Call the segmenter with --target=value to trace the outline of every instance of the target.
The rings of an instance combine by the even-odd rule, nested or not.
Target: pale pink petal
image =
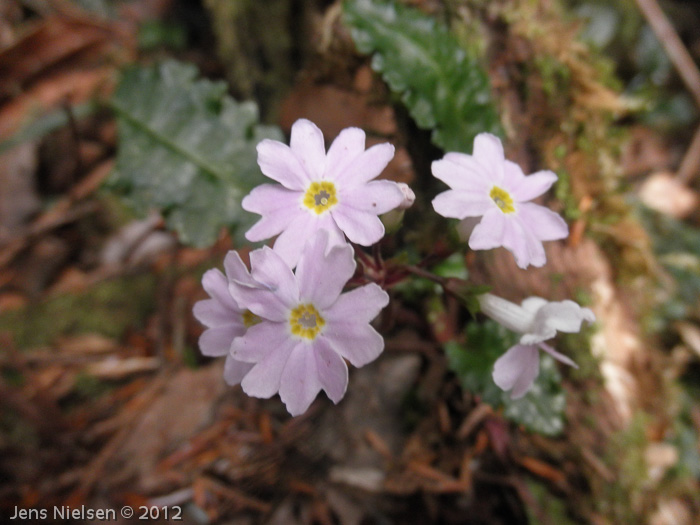
[[[553,183],[557,181],[557,175],[551,171],[543,170],[532,174],[522,178],[517,184],[510,187],[512,194],[518,202],[529,201],[545,193],[551,187]]]
[[[362,324],[371,322],[389,302],[389,295],[375,283],[370,283],[340,295],[337,301],[325,312],[327,320],[341,322],[352,320]]]
[[[228,280],[235,280],[239,282],[253,286],[259,285],[252,277],[248,269],[238,253],[238,252],[231,250],[226,254],[224,261],[224,266]]]
[[[531,265],[538,267],[543,266],[546,262],[546,255],[542,244],[526,226],[520,220],[517,216],[506,220],[505,226],[502,238],[502,245],[514,254],[517,266],[524,269]]]
[[[241,318],[241,313],[237,308],[227,307],[221,304],[218,300],[212,299],[207,299],[196,302],[193,308],[193,315],[198,321],[207,327],[214,327],[232,323],[234,321]],[[230,300],[233,304],[233,299]]]
[[[374,214],[358,210],[345,206],[342,203],[335,207],[331,211],[332,216],[338,226],[352,242],[365,246],[369,246],[377,242],[384,236],[385,230],[381,220]]]
[[[484,172],[488,174],[489,180],[497,185],[502,182],[504,178],[504,152],[502,144],[499,138],[494,135],[487,133],[481,133],[476,136],[474,141],[473,156],[477,162],[481,165]]]
[[[257,146],[258,158],[257,162],[263,174],[272,179],[280,183],[288,189],[300,191],[305,191],[311,179],[298,159],[287,145],[275,140],[268,139],[264,139]]]
[[[514,198],[515,196],[513,189],[518,187],[521,183],[525,176],[520,166],[513,162],[508,160],[504,160],[504,176],[502,184],[504,189],[509,192]],[[522,200],[516,198],[516,202]]]
[[[337,320],[332,322],[327,320],[327,324],[319,338],[324,337],[339,354],[350,362],[353,366],[360,367],[376,359],[384,349],[384,341],[381,335],[369,324],[363,324],[351,319]]]
[[[552,347],[544,343],[539,343],[539,347],[550,355],[557,360],[563,363],[578,369],[579,368],[577,364],[567,356],[558,352]]]
[[[365,151],[365,134],[362,129],[351,127],[342,130],[331,145],[327,153],[326,162],[325,179],[334,180],[360,155]]]
[[[295,267],[303,250],[306,242],[319,228],[320,217],[315,217],[310,213],[304,212],[289,218],[290,222],[284,231],[279,235],[274,244],[274,250],[280,255],[290,268]]]
[[[279,391],[280,397],[285,404],[288,411],[293,417],[305,412],[321,390],[321,385],[316,363],[315,351],[311,344],[306,342],[302,342],[297,344],[290,354],[281,377]]]
[[[223,372],[224,379],[228,385],[233,386],[239,384],[248,372],[253,368],[254,364],[238,361],[229,355],[225,361],[224,374]]]
[[[314,342],[314,350],[316,362],[316,368],[318,372],[318,377],[322,387],[330,399],[336,404],[344,397],[348,383],[348,369],[346,364],[342,357],[336,352],[332,348],[328,342],[323,338],[317,338]]]
[[[394,146],[388,143],[383,143],[375,145],[364,151],[335,176],[335,180],[339,186],[344,186],[348,187],[361,185],[377,177],[382,172],[394,155]]]
[[[367,212],[377,215],[385,213],[400,206],[404,200],[404,193],[396,182],[385,180],[373,181],[363,185],[344,188],[340,187],[338,198],[341,205]]]
[[[445,217],[452,218],[463,219],[467,217],[475,217],[484,215],[488,211],[494,209],[494,204],[486,192],[477,193],[459,190],[449,190],[437,195],[432,202],[433,207],[437,213]]]
[[[434,161],[431,166],[432,173],[435,177],[444,182],[453,189],[486,193],[492,184],[489,175],[477,161],[472,156],[460,153],[448,153],[440,160]]]
[[[279,234],[284,230],[295,215],[303,213],[300,202],[301,192],[287,189],[279,185],[263,184],[253,189],[242,201],[242,208],[247,211],[262,215],[261,219],[254,224],[245,234],[246,238],[252,242],[264,240]]]
[[[210,269],[203,274],[202,281],[203,288],[210,296],[224,307],[234,310],[237,310],[237,304],[235,303],[228,290],[228,280],[220,270],[216,269]]]
[[[269,398],[276,394],[279,390],[283,373],[289,357],[294,348],[296,343],[287,338],[282,346],[277,347],[270,352],[247,373],[241,382],[241,386],[244,392],[250,396],[261,398]]]
[[[539,357],[538,350],[535,346],[529,345],[516,345],[512,347],[495,362],[493,373],[493,379],[496,385],[506,391],[511,390],[511,399],[517,399],[523,396],[531,387],[539,372]]]
[[[556,240],[566,238],[569,232],[567,224],[559,215],[545,207],[532,203],[519,203],[519,217],[522,222],[527,225],[532,232],[539,240],[544,241]]]
[[[284,304],[290,307],[298,302],[299,292],[296,280],[292,271],[281,256],[271,248],[265,246],[250,253],[251,269],[251,275],[258,282],[263,284],[269,289],[274,292],[276,297]]]
[[[533,315],[533,320],[535,314],[544,306],[549,303],[546,299],[536,296],[532,296],[527,298],[522,301],[520,306],[525,310]]]
[[[260,317],[271,321],[280,322],[287,320],[289,309],[288,305],[275,295],[274,291],[261,286],[252,286],[240,283],[232,280],[229,284],[229,289],[231,294],[237,303],[245,306],[245,308]]]
[[[300,258],[296,271],[296,277],[299,284],[299,299],[301,303],[312,302],[317,308],[324,309],[334,303],[338,298],[344,286],[354,273],[356,266],[352,248],[346,244],[342,246],[334,246],[326,253],[328,246],[328,233],[320,229],[307,244]]]
[[[474,227],[469,242],[469,247],[474,250],[489,249],[495,248],[503,245],[503,238],[506,225],[506,219],[504,214],[499,209],[493,208],[483,215],[481,222]]]
[[[248,328],[242,336],[236,338],[230,346],[231,354],[237,360],[248,362],[258,362],[270,355],[275,353],[277,349],[291,343],[291,339],[289,335],[286,322],[271,322],[263,320],[263,321]]]
[[[536,314],[534,323],[534,331],[540,331],[544,325],[558,331],[570,333],[575,333],[579,332],[583,321],[591,322],[595,321],[595,317],[592,311],[588,308],[583,308],[573,301],[567,300],[559,302],[551,302],[542,307]]]
[[[320,180],[323,176],[325,170],[326,154],[324,139],[321,130],[314,124],[310,121],[305,119],[299,119],[293,125],[291,130],[290,147],[295,156],[297,157],[309,176],[309,180]]]
[[[213,357],[227,355],[235,338],[239,337],[245,333],[245,328],[242,323],[239,324],[232,324],[206,329],[199,338],[199,345],[201,353],[206,356]]]

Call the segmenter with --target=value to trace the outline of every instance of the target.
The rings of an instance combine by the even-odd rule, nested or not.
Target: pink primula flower
[[[388,295],[377,285],[372,283],[341,294],[343,287],[354,273],[356,265],[351,247],[346,244],[329,246],[329,234],[320,230],[308,241],[294,273],[276,250],[264,247],[251,253],[251,274],[256,281],[266,283],[267,290],[243,281],[232,280],[229,288],[236,301],[261,318],[261,322],[249,328],[244,335],[235,339],[232,346],[232,354],[235,359],[254,364],[240,385],[247,394],[255,397],[268,398],[278,392],[291,415],[299,415],[306,411],[322,388],[335,404],[344,396],[348,381],[348,370],[344,358],[355,366],[360,367],[376,359],[384,348],[383,338],[368,324],[388,303]]]
[[[330,246],[345,244],[344,234],[350,241],[366,246],[374,244],[384,236],[384,227],[377,216],[396,208],[404,202],[404,194],[395,182],[385,180],[373,181],[384,169],[393,156],[395,147],[387,143],[379,144],[365,150],[365,133],[359,128],[345,128],[333,142],[326,154],[322,132],[310,121],[301,118],[292,125],[290,146],[267,138],[257,145],[258,163],[263,173],[281,184],[264,184],[255,188],[241,202],[245,210],[262,215],[261,219],[247,231],[246,238],[251,241],[259,241],[278,235],[273,248],[292,268],[296,265],[306,240],[317,230],[323,229],[328,232]]]
[[[570,366],[579,368],[570,358],[558,352],[543,341],[553,338],[558,331],[569,333],[579,332],[583,321],[595,322],[595,314],[588,308],[583,308],[572,301],[551,302],[539,297],[531,297],[526,299],[519,305],[488,293],[478,296],[481,311],[508,329],[521,334],[520,343],[512,347],[495,362],[493,374],[494,382],[503,390],[511,390],[511,399],[521,398],[531,387],[539,373],[539,355],[538,348],[546,352],[556,359]]]
[[[253,280],[244,264],[236,252],[230,251],[224,261],[225,275],[217,269],[208,270],[203,276],[202,281],[203,286],[211,298],[199,301],[194,305],[193,312],[195,318],[207,327],[199,339],[199,346],[203,355],[211,357],[226,356],[224,375],[226,382],[231,385],[237,385],[254,365],[237,360],[230,355],[230,350],[234,339],[243,335],[249,327],[259,322],[259,318],[247,309],[239,307],[229,292],[229,279],[236,279],[241,282],[246,282],[250,286],[261,286]]]
[[[518,165],[505,159],[502,144],[496,136],[483,132],[475,138],[473,155],[458,153],[447,153],[442,159],[432,163],[432,174],[452,188],[436,196],[432,204],[437,213],[449,218],[466,219],[472,217],[481,217],[481,221],[475,226],[469,239],[470,248],[476,250],[490,249],[503,246],[513,253],[520,269],[531,265],[538,267],[545,265],[546,257],[542,242],[565,238],[568,234],[568,227],[560,216],[547,208],[528,202],[546,192],[558,178],[552,171],[542,171],[526,176]]]

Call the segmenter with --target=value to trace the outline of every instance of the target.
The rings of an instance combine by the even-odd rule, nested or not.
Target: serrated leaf
[[[352,0],[344,3],[345,22],[351,27],[352,36],[359,51],[366,54],[372,54],[372,68],[380,73],[391,89],[401,95],[402,100],[419,127],[433,130],[432,141],[446,151],[459,151],[471,153],[473,139],[480,132],[500,133],[500,121],[492,103],[488,76],[475,57],[469,55],[456,38],[447,28],[419,10],[407,7],[390,0]]]
[[[523,398],[512,400],[509,393],[503,391],[493,382],[492,373],[494,362],[510,347],[517,342],[517,337],[492,320],[481,323],[469,323],[465,329],[466,343],[449,342],[444,346],[449,367],[458,377],[464,389],[480,396],[483,401],[495,407],[504,407],[504,417],[516,423],[521,424],[532,431],[547,435],[557,435],[563,430],[566,401],[560,382],[561,378],[553,359],[544,353],[540,357],[540,373],[532,388]]]
[[[129,69],[124,73],[112,101],[119,127],[119,146],[116,167],[108,183],[109,187],[121,194],[137,212],[143,214],[154,207],[162,212],[168,227],[176,231],[183,243],[204,247],[215,242],[222,227],[236,228],[239,233],[259,217],[241,210],[240,200],[254,187],[264,181],[257,165],[256,144],[265,137],[281,140],[282,134],[277,128],[259,125],[257,108],[253,102],[238,103],[227,95],[225,83],[199,79],[195,66],[169,61],[154,67]]]

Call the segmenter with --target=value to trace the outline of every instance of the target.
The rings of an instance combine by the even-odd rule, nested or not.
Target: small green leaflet
[[[239,234],[260,217],[241,210],[240,202],[253,187],[265,181],[257,165],[256,144],[264,138],[283,139],[278,128],[259,125],[257,106],[251,102],[238,103],[226,94],[226,83],[197,79],[198,73],[194,66],[171,61],[152,67],[135,67],[124,72],[111,103],[118,119],[119,146],[115,170],[108,182],[108,187],[119,194],[141,215],[154,208],[162,213],[168,227],[176,231],[183,243],[203,248],[214,243],[222,227],[233,228]]]
[[[499,117],[492,103],[488,76],[475,58],[469,55],[456,38],[447,28],[416,9],[409,8],[390,0],[354,0],[343,3],[345,22],[350,26],[352,36],[359,51],[366,54],[372,54],[372,68],[380,73],[393,91],[400,94],[403,102],[420,128],[433,129],[432,141],[444,150],[471,153],[474,136],[481,132],[500,133]]]
[[[560,384],[561,377],[552,358],[541,352],[540,359],[540,373],[530,391],[523,397],[517,400],[511,400],[509,392],[504,392],[493,382],[492,373],[494,362],[513,345],[517,343],[517,337],[495,322],[490,320],[483,323],[470,322],[465,329],[466,343],[448,342],[445,347],[449,367],[458,377],[464,389],[480,396],[483,401],[495,407],[504,406],[504,416],[508,419],[524,426],[532,431],[547,435],[557,435],[563,430],[566,399]]]

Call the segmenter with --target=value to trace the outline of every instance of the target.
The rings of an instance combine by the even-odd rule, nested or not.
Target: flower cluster
[[[277,236],[273,249],[263,247],[250,253],[250,273],[236,252],[229,252],[224,263],[226,276],[217,270],[210,270],[203,276],[203,286],[212,298],[196,303],[193,314],[207,327],[200,339],[201,353],[211,356],[226,356],[224,377],[229,384],[239,384],[249,396],[268,398],[278,393],[292,416],[304,413],[322,389],[335,404],[341,400],[347,388],[348,370],[345,360],[358,368],[376,359],[384,348],[383,339],[369,323],[388,303],[388,294],[373,283],[341,293],[357,268],[352,249],[345,238],[362,245],[372,245],[384,236],[384,227],[378,216],[391,210],[410,206],[415,197],[410,189],[386,180],[374,181],[394,155],[391,144],[380,144],[365,150],[365,133],[356,127],[342,130],[326,154],[322,132],[310,121],[302,119],[293,124],[289,146],[273,140],[263,140],[258,146],[258,162],[263,173],[280,184],[260,185],[242,200],[243,208],[263,216],[245,235],[250,241],[258,241]]]
[[[475,137],[473,155],[450,153],[432,164],[432,174],[452,188],[436,196],[432,203],[436,212],[446,217],[466,221],[481,216],[481,221],[474,227],[469,238],[469,247],[475,250],[503,247],[512,252],[519,267],[524,269],[531,265],[541,268],[546,262],[546,256],[542,242],[567,238],[568,227],[562,218],[551,210],[530,201],[546,192],[558,178],[552,171],[539,171],[526,177],[518,165],[506,159],[500,140],[492,134],[482,133]],[[481,311],[507,328],[522,335],[519,342],[496,361],[493,372],[494,382],[505,391],[510,390],[513,400],[522,397],[531,387],[539,372],[539,348],[569,366],[578,366],[570,359],[543,342],[555,336],[557,332],[579,332],[583,321],[592,322],[596,319],[591,309],[581,307],[572,301],[549,302],[539,297],[526,298],[519,306],[489,293],[478,296]]]
[[[246,233],[247,240],[260,241],[276,237],[272,248],[266,246],[250,253],[250,272],[237,253],[231,251],[224,260],[225,274],[213,269],[204,274],[203,285],[211,298],[196,303],[193,315],[207,327],[199,340],[203,355],[226,356],[224,377],[229,384],[239,384],[250,395],[266,399],[278,393],[292,416],[304,413],[322,389],[335,404],[344,396],[348,382],[348,362],[358,368],[376,359],[384,349],[383,337],[369,324],[389,302],[388,294],[375,283],[342,292],[356,270],[354,251],[347,241],[369,247],[386,234],[379,216],[392,212],[385,220],[393,229],[416,197],[407,185],[376,179],[393,157],[394,147],[387,143],[365,148],[365,133],[356,127],[343,130],[326,151],[322,133],[311,121],[300,119],[292,126],[290,144],[265,139],[256,146],[261,172],[277,183],[258,186],[241,201],[244,209],[262,216]],[[569,228],[559,215],[530,201],[546,192],[557,178],[553,172],[542,171],[526,176],[517,164],[505,159],[500,139],[484,132],[475,138],[473,155],[450,153],[432,164],[432,174],[452,188],[433,199],[434,210],[446,217],[469,221],[481,217],[468,239],[471,249],[487,249],[503,246],[513,253],[518,267],[543,266],[547,260],[542,242],[566,238]],[[477,297],[483,313],[521,335],[520,341],[495,362],[493,381],[515,399],[526,394],[539,372],[539,348],[567,365],[576,366],[574,362],[545,343],[559,332],[579,332],[583,321],[594,322],[593,312],[571,301],[551,302],[532,296],[518,305],[487,293]]]

